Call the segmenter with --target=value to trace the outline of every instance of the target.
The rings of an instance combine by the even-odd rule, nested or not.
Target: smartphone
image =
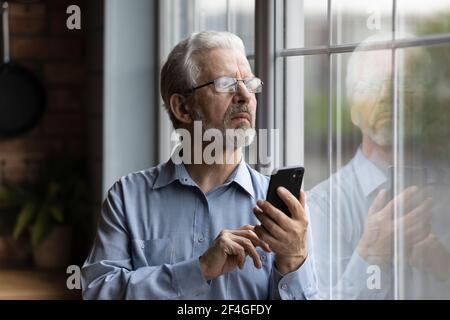
[[[266,200],[290,217],[290,213],[288,208],[281,198],[279,197],[277,192],[277,188],[281,186],[285,188],[291,192],[297,199],[299,195],[304,175],[304,168],[299,166],[295,166],[291,167],[284,167],[276,169],[273,172],[270,179]]]

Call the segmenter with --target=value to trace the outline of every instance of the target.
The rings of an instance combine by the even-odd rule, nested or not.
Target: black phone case
[[[297,199],[299,196],[301,187],[303,179],[304,173],[304,167],[294,166],[296,167],[288,167],[280,168],[274,172],[271,176],[268,190],[266,200],[290,217],[289,209],[278,195],[276,191],[278,187],[282,186],[289,190]]]

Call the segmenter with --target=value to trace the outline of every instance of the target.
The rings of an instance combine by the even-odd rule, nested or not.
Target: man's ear
[[[189,107],[187,104],[186,98],[182,95],[178,94],[173,94],[170,98],[169,103],[170,101],[170,108],[172,113],[179,122],[186,124],[192,123],[193,120],[191,116]]]

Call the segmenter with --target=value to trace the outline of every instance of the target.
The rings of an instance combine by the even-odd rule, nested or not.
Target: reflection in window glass
[[[350,44],[362,44],[391,41],[393,0],[347,0],[331,1],[331,27],[327,23],[325,2],[283,0],[284,9],[276,12],[277,28],[283,28],[283,48],[308,48],[311,55],[282,58],[284,68],[277,68],[277,78],[283,80],[283,95],[275,111],[276,115],[283,114],[284,146],[285,164],[305,164],[305,184],[313,237],[314,253],[318,274],[320,294],[322,298],[343,299],[450,299],[450,291],[450,125],[450,45],[425,46],[419,36],[443,34],[450,32],[450,2],[446,0],[415,1],[397,0],[396,38],[417,37],[411,47],[393,50],[389,48],[367,51],[356,49],[349,53],[338,53],[332,46],[330,55],[322,55],[319,49],[314,55],[314,47],[327,44],[327,36],[320,36],[320,30],[331,31],[331,45]],[[301,153],[290,152],[294,143],[301,146]]]
[[[379,190],[387,185],[385,174],[377,162],[373,161],[373,142],[384,130],[383,119],[378,119],[378,110],[390,107],[390,93],[386,88],[378,89],[379,84],[383,84],[385,78],[391,78],[390,50],[359,53],[332,55],[333,76],[331,121],[332,148],[327,158],[333,173],[308,191],[308,203],[311,214],[311,223],[314,239],[315,255],[321,295],[325,298],[340,299],[381,299],[392,298],[392,252],[384,251],[393,245],[392,238],[387,236],[382,238],[383,242],[374,242],[375,236],[369,232],[377,226],[366,228],[370,208]],[[368,274],[372,273],[371,265],[378,276],[373,284],[368,282]]]
[[[450,191],[450,169],[449,138],[450,97],[447,90],[449,82],[449,47],[418,47],[398,50],[396,54],[397,77],[393,79],[391,50],[367,51],[333,55],[332,60],[333,69],[332,126],[333,140],[332,151],[328,157],[333,174],[310,189],[307,198],[311,216],[316,262],[322,297],[337,299],[422,299],[450,297],[450,215],[448,195]],[[305,122],[305,138],[316,135],[315,129],[308,129]],[[305,155],[310,153],[305,147]],[[308,110],[305,104],[306,118]]]
[[[357,43],[370,36],[379,32],[387,32],[392,30],[392,0],[341,0],[337,1],[332,1],[332,44]]]
[[[450,32],[450,1],[446,0],[431,0],[427,1],[417,0],[397,0],[398,20],[398,30],[404,33],[408,33],[414,36],[418,36],[436,34]]]
[[[450,82],[450,46],[436,46],[434,47],[419,47],[397,50],[398,62],[398,119],[397,123],[398,135],[394,141],[399,153],[394,162],[395,174],[394,193],[398,193],[412,185],[419,187],[415,195],[408,202],[398,204],[399,231],[398,242],[398,288],[400,298],[450,299],[450,204],[448,196],[450,192],[450,146],[449,142],[450,132],[448,124],[450,123],[450,97],[448,89]]]

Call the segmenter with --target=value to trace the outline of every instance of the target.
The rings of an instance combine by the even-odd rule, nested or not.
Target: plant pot
[[[53,227],[49,233],[39,244],[33,251],[33,256],[35,267],[42,269],[59,269],[66,268],[70,264],[71,254],[72,230],[71,226],[58,225]]]

